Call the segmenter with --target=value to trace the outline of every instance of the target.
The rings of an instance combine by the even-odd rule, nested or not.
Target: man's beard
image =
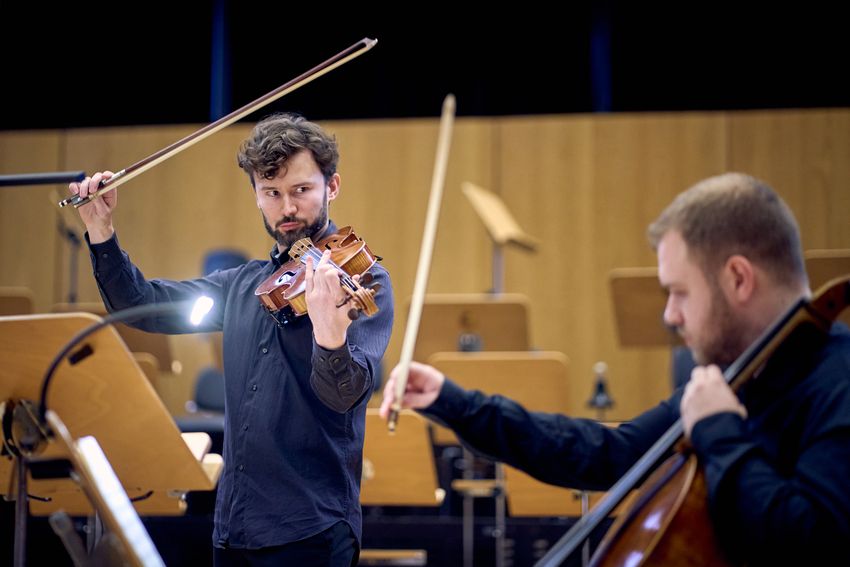
[[[699,365],[715,364],[724,369],[738,358],[748,345],[744,323],[736,317],[715,281],[712,293],[711,319],[706,323],[706,327],[712,330],[711,334],[706,337],[705,344],[691,348],[695,360]]]
[[[282,224],[296,222],[301,222],[295,217],[285,217],[278,221],[273,229],[268,222],[264,214],[263,216],[264,225],[268,234],[276,241],[280,249],[285,251],[291,247],[294,242],[306,237],[312,238],[320,231],[324,228],[328,221],[328,206],[326,200],[321,211],[314,222],[294,231],[280,232],[279,228]]]

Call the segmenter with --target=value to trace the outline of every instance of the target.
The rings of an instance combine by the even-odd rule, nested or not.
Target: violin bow
[[[78,208],[99,196],[116,188],[120,185],[161,163],[238,120],[331,71],[371,49],[377,43],[376,39],[365,38],[295,78],[253,101],[176,142],[116,173],[109,179],[101,182],[97,191],[84,198],[77,195],[64,199],[58,203],[59,207],[71,205]]]
[[[398,368],[397,381],[395,385],[395,396],[388,419],[389,432],[394,434],[395,431],[403,397],[407,384],[409,369],[418,332],[421,313],[429,272],[445,178],[456,104],[454,95],[450,94],[444,98],[439,130],[436,157],[432,179],[432,183],[414,287]]]

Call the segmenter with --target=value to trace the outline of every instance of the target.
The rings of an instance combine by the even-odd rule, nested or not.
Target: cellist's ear
[[[745,257],[741,255],[734,255],[728,258],[721,271],[720,280],[720,284],[728,300],[738,303],[745,303],[749,301],[755,289],[755,269],[751,262]]]

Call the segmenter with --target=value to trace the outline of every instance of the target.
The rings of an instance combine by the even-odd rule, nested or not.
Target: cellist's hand
[[[350,302],[338,307],[345,300],[346,295],[340,284],[340,275],[339,270],[329,264],[331,254],[330,250],[325,250],[314,271],[312,257],[306,258],[305,278],[305,297],[309,316],[313,325],[313,332],[317,344],[329,350],[333,350],[342,346],[346,340],[347,329],[352,321],[347,315],[352,306]]]
[[[445,376],[436,369],[430,366],[413,361],[411,361],[406,384],[406,389],[401,402],[401,407],[418,409],[427,408],[436,400],[445,381]],[[391,407],[395,401],[396,382],[401,379],[400,372],[400,366],[396,366],[391,373],[383,391],[383,398],[379,412],[382,418],[386,419],[389,415]]]
[[[695,423],[704,418],[717,413],[728,412],[737,413],[746,419],[747,415],[746,408],[742,405],[736,395],[725,381],[719,368],[714,365],[703,367],[696,367],[692,372],[691,378],[684,391],[680,406],[680,411],[684,428],[685,436],[689,438]]]
[[[117,190],[112,190],[77,208],[83,222],[86,226],[89,235],[89,239],[92,244],[97,244],[105,241],[112,237],[114,230],[112,222],[112,213],[117,203]],[[72,194],[85,198],[98,190],[101,180],[108,180],[113,176],[113,172],[98,172],[78,183],[76,182],[69,184],[69,189]]]

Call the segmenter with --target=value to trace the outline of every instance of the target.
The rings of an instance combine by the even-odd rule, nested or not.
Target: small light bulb
[[[196,326],[200,324],[203,319],[210,311],[214,303],[210,297],[206,296],[201,296],[194,304],[190,317],[191,323]]]

